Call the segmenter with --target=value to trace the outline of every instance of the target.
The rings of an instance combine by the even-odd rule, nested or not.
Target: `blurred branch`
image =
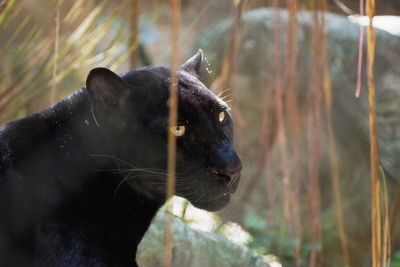
[[[4,0],[0,2],[0,14],[4,11],[7,5],[7,1],[5,0]]]
[[[322,117],[324,80],[324,42],[325,34],[324,36],[325,23],[323,10],[326,11],[326,2],[313,0],[309,2],[313,8],[312,17],[312,26],[310,47],[310,51],[313,51],[311,59],[312,64],[311,77],[309,85],[309,89],[306,96],[309,113],[307,120],[306,132],[308,133],[306,138],[307,142],[306,150],[309,156],[307,160],[307,167],[308,183],[307,194],[308,222],[310,230],[310,236],[312,247],[309,257],[309,267],[313,267],[320,266],[322,261],[322,237],[321,214],[321,197],[320,174],[320,170],[322,147]]]
[[[18,1],[14,0],[8,1],[7,0],[3,0],[0,4],[0,26],[3,23],[10,13],[12,9],[16,3]]]
[[[390,230],[391,234],[389,235],[394,236],[399,225],[395,222],[400,220],[400,183],[398,183],[397,182],[396,187],[394,194],[394,198],[392,201],[390,208],[390,214],[389,216],[390,220],[389,224],[391,228]]]
[[[171,51],[172,59],[171,70],[170,93],[168,102],[169,104],[169,116],[168,129],[171,129],[177,126],[178,104],[178,82],[177,71],[179,67],[179,46],[178,42],[180,33],[181,9],[181,0],[170,0],[171,18],[172,26],[171,33],[172,37],[171,44]],[[176,158],[176,137],[171,130],[168,130],[168,147],[167,170],[167,189],[166,196],[167,200],[171,198],[175,193]],[[169,212],[167,218],[165,238],[164,263],[164,267],[172,267],[173,259],[173,247],[172,224],[173,221],[172,212]],[[168,211],[172,211],[172,202],[168,201],[166,207]]]
[[[345,14],[349,15],[353,15],[356,13],[352,10],[346,5],[341,1],[339,0],[333,0],[334,4],[342,10]]]
[[[148,66],[152,65],[152,63],[151,59],[146,50],[146,49],[143,44],[139,43],[138,52],[139,50],[139,57],[140,61],[143,66]]]
[[[139,43],[139,25],[140,5],[140,0],[132,0],[131,5],[131,20],[130,18],[131,33],[129,41],[130,45]],[[139,52],[138,49],[134,49],[130,55],[130,65],[131,69],[137,68],[139,64],[138,61],[139,56]],[[137,45],[134,46],[137,47]]]
[[[241,17],[243,10],[245,0],[237,0],[233,3],[235,3],[235,15],[231,34],[227,49],[224,56],[223,61],[222,67],[221,74],[213,84],[211,89],[217,89],[224,90],[230,86],[232,70],[234,67],[235,62],[239,43],[239,36]]]
[[[213,83],[210,87],[213,91],[217,92],[219,88],[219,90],[226,90],[227,88],[231,88],[233,93],[233,102],[231,106],[238,127],[243,127],[245,123],[241,115],[240,110],[239,104],[234,100],[237,99],[237,93],[235,89],[235,82],[231,82],[236,75],[238,70],[237,57],[239,48],[240,38],[240,34],[241,16],[243,12],[247,0],[234,0],[235,8],[235,15],[231,34],[227,49],[224,56],[222,66],[221,74]],[[241,147],[239,142],[241,139],[239,135],[236,139],[236,144],[239,155],[241,152]],[[222,94],[221,97],[225,97]]]
[[[357,82],[355,96],[358,97],[360,96],[362,81],[362,74],[363,54],[364,34],[364,26],[360,25],[359,41],[358,54],[358,65]],[[360,15],[363,16],[364,16],[364,0],[360,0]]]
[[[55,21],[56,21],[55,31],[54,44],[54,57],[53,55],[54,60],[52,78],[52,86],[50,94],[50,103],[54,103],[56,99],[56,93],[57,85],[58,83],[56,79],[58,66],[59,50],[59,42],[60,22],[60,9],[62,1],[63,0],[57,0],[56,15]]]
[[[326,52],[324,54],[324,88],[327,117],[329,157],[330,163],[330,169],[333,195],[334,199],[337,222],[339,230],[339,235],[343,257],[343,262],[345,267],[350,267],[350,255],[349,251],[348,240],[345,227],[345,222],[343,210],[342,196],[340,182],[339,165],[336,140],[333,127],[332,116],[332,91],[331,82],[327,58]],[[326,51],[326,43],[324,46]]]
[[[379,166],[378,145],[377,138],[375,96],[374,66],[375,56],[375,50],[376,40],[375,31],[372,25],[372,21],[375,14],[375,0],[367,0],[367,14],[370,20],[367,33],[367,75],[369,92],[368,96],[369,102],[370,137],[370,157],[371,179],[371,232],[372,238],[371,242],[372,254],[372,266],[375,267],[381,266],[381,233],[379,199],[380,186],[379,179]]]

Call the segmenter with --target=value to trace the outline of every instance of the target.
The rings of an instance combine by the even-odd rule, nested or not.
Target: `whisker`
[[[166,178],[167,176],[167,172],[161,169],[151,168],[139,168],[128,162],[115,156],[111,155],[93,154],[89,156],[97,157],[101,157],[108,158],[115,160],[117,165],[119,163],[129,167],[130,168],[115,168],[95,170],[97,172],[116,172],[125,175],[120,182],[119,182],[114,191],[114,197],[116,197],[118,191],[122,185],[128,181],[136,179],[148,179],[147,183],[151,185],[158,186],[165,186],[166,188],[167,182]],[[175,182],[175,186],[177,190],[183,191],[187,191],[186,196],[196,196],[196,192],[193,190],[193,186],[188,186],[187,182],[189,181],[188,177],[184,177],[177,173],[174,175],[177,179]]]
[[[110,169],[96,170],[96,171],[100,172],[104,172],[108,171],[113,172],[141,172],[151,174],[159,174],[166,175],[166,172],[163,171],[159,171],[155,169],[149,169],[139,168],[135,168],[123,169],[118,168],[114,169]]]
[[[227,89],[220,91],[222,92],[219,92],[217,96],[220,97],[222,97],[220,96],[227,92],[231,90],[231,88],[225,88]]]
[[[198,202],[205,196],[206,192],[203,192],[200,196],[199,194],[199,198],[198,196],[196,200],[194,201],[197,202]]]
[[[131,167],[136,168],[133,165],[126,161],[115,156],[111,155],[96,154],[93,154],[89,156],[97,157],[101,157],[110,158],[120,162]]]
[[[223,100],[229,97],[233,96],[233,93],[224,95],[221,97],[219,98]]]
[[[116,187],[113,194],[113,197],[116,198],[117,193],[120,187],[127,181],[131,178],[135,177],[134,176],[130,176],[128,175],[121,180],[121,181]]]
[[[109,170],[113,170],[117,171],[124,170],[128,171],[129,170],[139,170],[145,172],[153,173],[158,172],[166,175],[166,171],[160,169],[152,168],[138,168],[132,164],[124,160],[112,155],[94,154],[93,154],[89,156],[98,157],[104,157],[113,159],[126,165],[132,168],[126,169],[119,168],[115,169],[107,169]],[[179,177],[177,174],[176,177]],[[106,169],[105,171],[107,171]]]
[[[166,174],[158,174],[156,173],[149,176],[146,178],[150,178],[152,179],[146,182],[150,184],[151,185],[157,185],[166,186],[167,185]],[[146,177],[145,176],[141,176],[136,174],[128,173],[120,182],[117,186],[114,192],[114,197],[116,197],[116,195],[120,187],[125,183],[130,180],[137,179],[145,179]],[[175,183],[175,187],[180,190],[189,189],[187,183],[185,182],[180,181],[176,181]],[[157,178],[161,178],[159,179],[157,181]]]

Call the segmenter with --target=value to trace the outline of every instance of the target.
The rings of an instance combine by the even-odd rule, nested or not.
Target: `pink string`
[[[358,98],[360,96],[362,81],[362,72],[363,52],[364,32],[364,26],[360,25],[359,45],[358,58],[358,64],[357,83],[355,95]],[[360,16],[364,16],[364,0],[360,0]]]

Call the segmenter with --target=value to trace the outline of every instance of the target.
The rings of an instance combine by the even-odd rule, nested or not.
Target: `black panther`
[[[44,110],[0,127],[0,266],[136,266],[135,257],[137,247],[156,212],[165,203],[166,191],[167,133],[171,130],[177,137],[177,159],[176,194],[186,198],[197,207],[211,211],[220,209],[227,205],[238,184],[242,167],[241,162],[233,146],[232,121],[226,104],[203,85],[198,79],[203,56],[201,51],[184,63],[177,72],[179,101],[178,122],[172,129],[168,128],[168,104],[171,70],[163,66],[141,68],[119,76],[105,68],[94,68],[87,77],[86,86]]]

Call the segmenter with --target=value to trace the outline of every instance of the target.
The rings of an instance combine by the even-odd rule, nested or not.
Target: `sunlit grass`
[[[117,69],[126,59],[137,47],[135,43],[130,49],[126,49],[126,28],[115,25],[121,13],[121,7],[116,6],[111,9],[108,5],[108,1],[103,1],[84,14],[86,1],[76,1],[68,9],[64,6],[61,10],[59,22],[59,36],[55,39],[54,28],[38,24],[29,16],[24,17],[21,23],[18,23],[22,12],[25,12],[21,3],[9,7],[7,23],[0,24],[0,31],[3,36],[10,36],[1,50],[2,57],[4,66],[11,66],[0,70],[0,77],[2,81],[0,91],[0,123],[20,117],[46,106],[55,100],[44,97],[54,85],[58,85],[53,94],[59,98],[64,96],[81,86],[85,75],[92,68],[100,65]],[[56,39],[59,39],[57,57],[53,56]],[[10,31],[9,26],[13,24],[18,25],[15,31]],[[71,24],[79,25],[75,28],[67,28]],[[56,12],[49,16],[55,16]]]

